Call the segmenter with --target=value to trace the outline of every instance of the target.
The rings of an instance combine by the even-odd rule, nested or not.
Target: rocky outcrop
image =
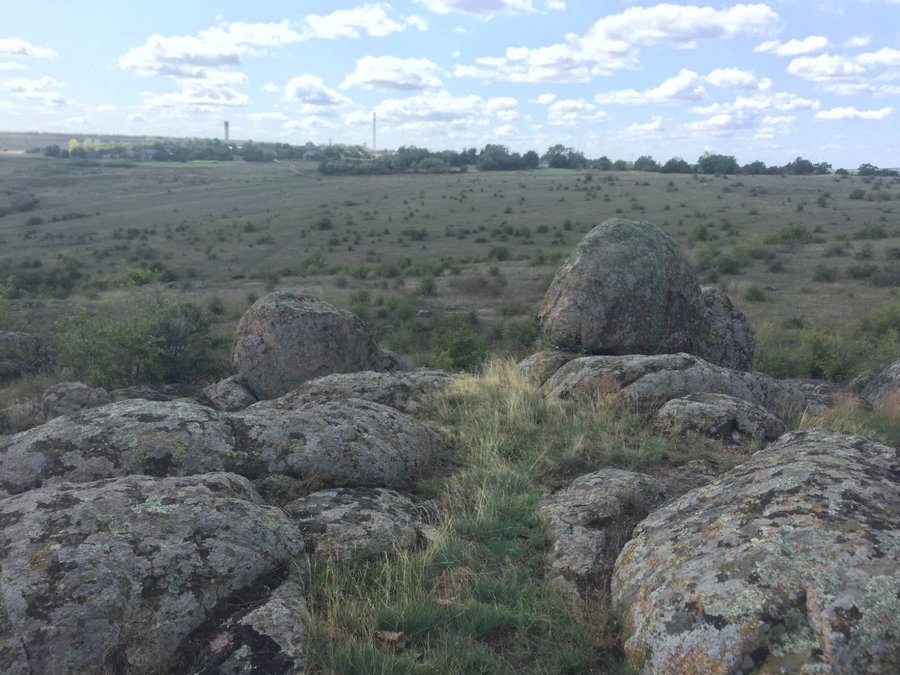
[[[702,323],[698,325],[693,353],[714,364],[731,369],[743,371],[751,371],[755,352],[755,340],[749,320],[736,309],[728,296],[716,288],[702,288],[700,298],[702,313]]]
[[[237,476],[216,473],[184,478],[126,477],[85,484],[59,484],[0,500],[0,556],[0,663],[5,674],[112,672],[145,673],[169,672],[190,657],[191,672],[202,671],[208,663],[196,663],[192,646],[202,635],[220,635],[219,626],[249,626],[242,636],[223,635],[218,641],[219,653],[239,658],[253,652],[242,644],[262,634],[257,628],[268,605],[274,613],[272,589],[281,586],[292,568],[305,568],[304,543],[300,532],[280,509],[264,505],[249,481]],[[302,631],[284,648],[296,651]],[[299,672],[285,667],[259,671],[274,673]],[[276,643],[253,642],[254,649]],[[293,608],[285,607],[285,613],[296,616]]]
[[[550,545],[545,564],[545,578],[583,595],[593,591],[606,591],[616,557],[624,544],[631,536],[631,530],[664,498],[664,490],[656,480],[647,475],[614,469],[604,469],[579,477],[567,487],[543,499],[538,507],[538,514],[546,521]]]
[[[174,383],[172,384],[147,384],[135,385],[114,390],[109,393],[114,401],[120,401],[136,399],[141,399],[160,402],[177,401],[195,402],[202,394],[202,386],[186,383]]]
[[[310,557],[325,561],[330,559],[373,558],[398,549],[413,549],[423,547],[430,535],[431,505],[410,498],[395,491],[379,488],[340,488],[313,493],[287,504],[283,508],[303,533]]]
[[[579,356],[575,353],[546,350],[531,355],[517,364],[516,369],[519,376],[532,380],[542,386],[560,367]]]
[[[258,399],[271,399],[281,396],[295,389],[305,382],[329,374],[381,369],[382,356],[372,334],[359,318],[315,297],[276,292],[260,298],[242,317],[236,331],[232,357],[235,369]]]
[[[900,574],[896,565],[900,549],[900,482],[897,477],[898,451],[857,436],[817,429],[788,434],[719,478],[657,509],[638,526],[616,562],[612,585],[613,598],[625,611],[626,653],[648,673],[842,672],[851,673],[893,672],[900,659]]]
[[[54,360],[52,347],[48,340],[40,336],[28,333],[16,331],[0,331],[0,380],[20,377],[51,369],[54,364]]]
[[[249,389],[241,377],[236,375],[227,378],[204,388],[202,394],[201,401],[220,411],[229,412],[240,411],[257,402],[257,398]]]
[[[217,471],[233,472],[254,480],[269,498],[279,494],[278,501],[292,499],[309,491],[308,485],[388,485],[413,480],[428,465],[441,443],[435,434],[414,419],[391,408],[367,401],[351,400],[329,403],[312,403],[292,411],[248,411],[226,414],[195,403],[135,400],[116,403],[55,420],[0,441],[0,494],[14,494],[61,481],[84,482],[122,475],[178,476]]]
[[[447,388],[453,380],[448,372],[437,370],[420,370],[403,372],[381,372],[367,371],[355,373],[334,374],[315,379],[302,385],[292,392],[277,399],[261,402],[253,406],[254,410],[270,409],[291,410],[315,401],[332,401],[353,398],[366,400],[386,405],[407,413],[416,413],[427,398]]]
[[[719,393],[759,404],[779,417],[803,410],[807,402],[802,390],[760,373],[747,373],[723,368],[686,353],[653,355],[599,356],[582,357],[569,362],[557,370],[543,386],[547,394],[567,398],[601,395],[616,395],[646,412],[653,412],[670,400],[697,393]]]
[[[47,389],[42,395],[41,402],[44,418],[48,420],[58,416],[74,414],[82,410],[98,407],[113,402],[109,394],[104,388],[95,388],[79,382],[61,382]]]
[[[691,351],[699,319],[700,289],[690,263],[672,239],[651,223],[613,218],[595,227],[577,245],[574,251],[557,272],[543,300],[539,313],[543,333],[561,348],[598,354],[652,354]]]
[[[900,404],[900,359],[887,367],[872,380],[865,388],[862,393],[863,397],[874,405],[878,405],[888,401],[893,401]]]
[[[806,400],[806,412],[813,415],[820,415],[841,403],[845,403],[865,409],[872,407],[866,399],[847,387],[827,381],[812,379],[791,378],[780,381],[783,385],[791,387],[802,392]]]
[[[773,414],[758,404],[723,394],[700,393],[670,400],[656,413],[656,423],[658,427],[670,431],[692,430],[706,436],[728,442],[743,444],[753,441],[760,442],[774,440],[787,431],[786,425]]]
[[[27,399],[13,404],[4,408],[0,409],[0,434],[7,433],[16,433],[30,429],[39,425],[45,420],[39,399]]]

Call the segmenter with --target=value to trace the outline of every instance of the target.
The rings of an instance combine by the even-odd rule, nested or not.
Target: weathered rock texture
[[[48,420],[58,416],[73,414],[82,410],[97,407],[111,403],[112,399],[107,391],[102,388],[95,388],[79,382],[63,382],[50,387],[43,393],[41,401],[44,418]]]
[[[817,429],[789,434],[711,483],[690,492],[656,510],[638,526],[616,562],[612,585],[613,597],[626,611],[626,652],[649,673],[705,673],[788,672],[893,673],[900,658],[900,486],[897,473],[898,451],[857,436]]]
[[[582,357],[563,364],[544,385],[546,393],[564,398],[608,394],[619,395],[644,411],[654,411],[667,401],[697,393],[721,393],[758,404],[780,417],[803,410],[806,400],[802,390],[760,373],[750,373],[723,368],[686,353],[653,355],[599,356]]]
[[[600,354],[651,354],[691,351],[699,319],[700,289],[690,263],[671,238],[651,223],[611,218],[591,230],[577,245],[574,251],[557,272],[543,300],[539,313],[543,332],[561,348]]]
[[[408,413],[416,413],[427,398],[447,388],[452,381],[452,376],[445,371],[433,370],[420,370],[404,372],[381,372],[367,371],[355,373],[334,374],[315,379],[302,385],[296,390],[277,399],[261,402],[253,406],[253,410],[272,409],[290,410],[314,401],[332,401],[352,398],[361,399],[383,404]]]
[[[0,331],[0,379],[12,377],[19,377],[50,369],[54,362],[52,348],[49,342],[40,336],[18,331]]]
[[[208,404],[215,409],[227,412],[232,412],[242,410],[257,402],[257,398],[249,389],[240,376],[232,376],[203,388],[201,401]]]
[[[656,424],[665,429],[675,431],[689,429],[710,437],[736,443],[757,442],[774,440],[787,431],[786,425],[773,414],[758,404],[723,394],[698,393],[668,401],[656,414]]]
[[[0,494],[13,494],[62,481],[81,482],[133,474],[159,476],[191,475],[215,471],[233,472],[254,480],[268,494],[279,480],[281,498],[300,496],[292,493],[306,485],[385,485],[413,480],[425,468],[441,443],[435,434],[414,419],[394,409],[371,402],[354,399],[330,403],[312,403],[292,411],[248,411],[226,414],[204,406],[182,402],[124,401],[53,420],[25,432],[0,440]]]
[[[546,520],[551,546],[545,562],[545,577],[573,588],[579,593],[584,594],[593,590],[606,590],[616,557],[624,544],[631,536],[632,529],[664,498],[663,487],[654,479],[647,475],[614,469],[604,469],[579,477],[567,487],[543,499],[538,507],[538,513]]]
[[[372,334],[358,317],[317,298],[277,292],[261,297],[242,317],[237,328],[232,355],[235,368],[258,399],[271,399],[288,393],[307,381],[327,374],[381,369],[382,356]]]
[[[424,545],[429,535],[430,505],[415,501],[395,491],[379,488],[340,488],[313,493],[287,504],[283,508],[303,533],[310,557],[326,560],[332,558],[368,558],[375,557],[395,549],[413,549]]]
[[[525,378],[531,379],[541,385],[545,382],[561,367],[566,363],[578,357],[576,353],[545,350],[531,355],[517,364],[516,368],[519,375]]]
[[[249,617],[254,609],[268,600],[271,587],[279,585],[292,565],[305,566],[303,538],[281,509],[264,505],[249,481],[230,474],[208,474],[194,477],[160,479],[134,476],[86,484],[61,484],[0,500],[0,556],[0,670],[7,674],[113,672],[144,673],[168,672],[183,656],[196,633],[230,620],[234,614]],[[221,641],[223,651],[236,643]],[[259,672],[291,672],[285,669]]]
[[[900,359],[886,368],[873,379],[866,387],[863,392],[863,396],[873,404],[879,404],[889,399],[894,401],[900,405]]]
[[[195,402],[202,394],[202,386],[185,383],[175,383],[173,384],[148,384],[136,385],[111,391],[110,395],[114,401],[119,401],[135,399],[142,399],[161,402],[172,401],[180,401]]]
[[[749,320],[735,308],[729,297],[715,288],[702,288],[700,299],[704,321],[696,326],[694,353],[709,362],[727,368],[744,371],[751,371],[755,350],[755,340]]]
[[[785,385],[792,387],[802,392],[806,400],[806,410],[809,414],[818,415],[843,402],[865,409],[871,408],[870,402],[855,392],[841,385],[826,381],[811,379],[792,378],[780,381]]]

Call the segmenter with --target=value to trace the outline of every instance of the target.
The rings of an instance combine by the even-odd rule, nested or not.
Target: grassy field
[[[721,285],[767,339],[778,340],[785,330],[806,327],[827,329],[850,324],[877,309],[897,306],[900,274],[900,179],[823,176],[700,176],[629,172],[551,171],[348,177],[320,177],[311,163],[169,163],[83,162],[5,153],[0,160],[0,280],[16,279],[28,292],[6,294],[42,298],[47,315],[55,315],[74,300],[98,303],[118,296],[135,286],[159,281],[201,303],[212,297],[225,308],[217,317],[221,333],[227,335],[249,300],[273,288],[310,292],[362,312],[384,336],[396,328],[398,295],[415,296],[414,308],[404,307],[400,317],[459,314],[487,323],[533,315],[559,261],[592,226],[612,216],[644,219],[659,225],[692,257],[704,282]],[[429,352],[427,340],[409,338],[390,345],[419,355]],[[15,323],[14,311],[7,309],[6,323]],[[61,307],[53,297],[68,297]]]

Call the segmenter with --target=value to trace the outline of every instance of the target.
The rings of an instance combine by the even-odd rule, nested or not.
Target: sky
[[[560,142],[593,157],[630,160],[649,154],[661,162],[675,155],[694,162],[704,151],[734,155],[742,164],[759,159],[780,166],[799,156],[850,169],[866,161],[881,167],[900,167],[900,0],[770,0],[766,2],[654,2],[619,0],[410,0],[406,1],[198,0],[147,2],[132,0],[4,0],[0,20],[0,131],[64,132],[78,138],[109,134],[222,137],[224,120],[230,121],[231,138],[303,144],[307,141],[373,145],[372,116],[377,115],[376,149],[413,145],[438,150],[502,144],[514,151],[544,150]]]

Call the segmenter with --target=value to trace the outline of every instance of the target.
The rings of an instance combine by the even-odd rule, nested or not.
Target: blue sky
[[[222,122],[229,119],[233,138],[291,142],[372,143],[371,120],[378,113],[378,148],[418,145],[441,150],[500,143],[518,151],[570,144],[591,156],[631,159],[646,153],[661,161],[677,155],[693,161],[705,150],[735,155],[740,160],[783,164],[797,156],[853,168],[863,162],[900,167],[900,0],[770,0],[766,2],[649,2],[618,0],[414,0],[404,2],[192,0],[156,3],[101,0],[6,2],[0,19],[0,130],[66,132],[78,137],[110,133],[212,137],[222,133]]]

